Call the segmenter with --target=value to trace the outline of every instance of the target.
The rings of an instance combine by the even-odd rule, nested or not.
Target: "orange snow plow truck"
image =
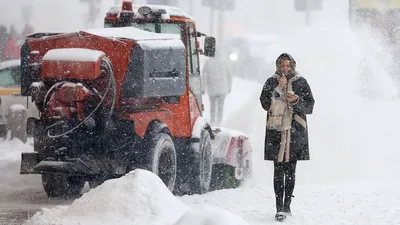
[[[237,186],[250,172],[252,150],[248,139],[243,133],[223,128],[212,128],[203,117],[203,108],[199,56],[213,57],[215,52],[215,39],[197,31],[194,20],[178,8],[152,5],[137,5],[125,0],[120,7],[112,7],[105,18],[105,27],[71,33],[36,33],[28,36],[21,50],[22,81],[21,88],[22,95],[31,97],[40,112],[40,119],[28,118],[27,132],[34,137],[34,151],[22,153],[20,174],[41,174],[43,187],[49,197],[72,197],[80,194],[86,181],[92,188],[109,179],[118,178],[137,168],[149,170],[156,174],[174,194],[201,194],[213,190]],[[204,37],[204,48],[200,49],[200,37]]]

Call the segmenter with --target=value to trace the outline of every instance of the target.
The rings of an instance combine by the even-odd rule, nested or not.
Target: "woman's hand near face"
[[[296,102],[298,99],[298,95],[287,93],[286,92],[285,97],[287,102],[292,103]]]
[[[283,91],[285,88],[287,84],[287,80],[286,76],[282,76],[279,81],[279,82],[278,86],[281,91]]]

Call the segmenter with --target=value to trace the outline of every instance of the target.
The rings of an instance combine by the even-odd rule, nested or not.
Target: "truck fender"
[[[167,125],[164,123],[158,120],[154,120],[150,122],[147,128],[144,138],[144,140],[147,140],[150,135],[157,133],[165,133],[171,136],[172,136],[170,131]]]
[[[211,140],[215,138],[214,132],[213,134],[212,129],[210,125],[203,117],[199,116],[196,120],[192,129],[192,139],[196,139],[200,140],[201,133],[203,130],[207,130],[209,132]]]

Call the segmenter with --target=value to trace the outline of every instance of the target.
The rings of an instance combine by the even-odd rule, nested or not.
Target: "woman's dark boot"
[[[284,208],[284,205],[283,198],[279,196],[276,196],[276,206],[277,212],[283,212]]]
[[[277,212],[279,213],[276,213],[275,218],[276,221],[282,221],[286,219],[286,217],[285,213],[281,212]]]
[[[276,206],[277,212],[275,216],[275,220],[279,221],[283,221],[286,217],[286,216],[283,210],[284,210],[283,196],[282,198],[282,196],[276,196]]]
[[[290,196],[286,197],[285,195],[285,198],[283,208],[283,212],[287,215],[292,215],[290,205],[291,205],[291,201],[293,196]]]

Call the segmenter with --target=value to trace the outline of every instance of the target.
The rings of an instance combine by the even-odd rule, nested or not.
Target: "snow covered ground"
[[[374,82],[372,87],[365,83],[364,90],[379,89],[373,99],[365,97],[361,92],[358,67],[363,55],[363,46],[358,46],[355,36],[349,30],[321,29],[303,30],[295,39],[285,38],[285,51],[292,53],[298,63],[298,69],[308,80],[313,90],[316,101],[314,114],[309,116],[311,152],[311,161],[298,163],[297,181],[292,208],[294,216],[288,218],[286,224],[400,224],[400,183],[396,179],[400,166],[398,162],[397,138],[400,120],[397,115],[400,108],[400,101],[396,99],[396,92],[389,75],[382,73],[382,68],[378,66],[372,67],[372,74],[380,83]],[[157,177],[145,171],[136,171],[122,178],[108,181],[104,184],[84,194],[80,199],[62,206],[43,206],[43,211],[34,215],[25,225],[120,224],[153,224],[174,225],[191,224],[195,225],[228,224],[274,224],[275,205],[272,184],[272,163],[262,161],[265,113],[260,106],[258,100],[262,84],[243,80],[235,79],[232,95],[227,96],[224,121],[224,126],[237,129],[248,134],[253,142],[254,152],[254,175],[238,189],[217,191],[200,196],[191,196],[175,197],[170,194]],[[30,151],[33,147],[16,142],[4,142],[0,144],[1,196],[32,194],[34,198],[43,194],[38,177],[18,175],[19,152]],[[204,99],[207,108],[208,102],[206,95]]]
[[[329,25],[324,23],[322,28],[306,28],[302,27],[289,29],[288,34],[283,33],[282,52],[290,52],[297,59],[298,71],[309,80],[316,102],[313,115],[308,116],[311,151],[311,161],[298,163],[296,190],[292,205],[293,217],[289,217],[285,224],[305,224],[309,225],[330,224],[400,224],[400,183],[397,179],[400,170],[398,144],[400,120],[399,114],[400,104],[391,76],[384,71],[391,65],[387,55],[381,55],[386,50],[364,32],[357,36],[344,26],[331,21]],[[157,177],[146,171],[136,171],[118,179],[108,181],[99,187],[88,192],[75,202],[46,204],[44,200],[39,201],[43,209],[24,224],[29,225],[115,224],[196,225],[231,224],[242,225],[274,224],[275,205],[272,184],[272,163],[262,161],[265,121],[265,114],[260,105],[258,99],[263,84],[243,80],[235,79],[232,93],[226,99],[224,126],[237,129],[249,135],[254,149],[254,174],[238,189],[216,191],[203,195],[175,197],[170,194]],[[19,158],[21,152],[33,150],[29,143],[25,145],[16,140],[9,142],[0,140],[0,219],[2,211],[14,207],[18,210],[20,199],[45,199],[39,177],[34,175],[19,175]],[[359,67],[361,62],[368,62],[368,75],[364,76]],[[207,109],[209,99],[205,95],[204,100]]]

